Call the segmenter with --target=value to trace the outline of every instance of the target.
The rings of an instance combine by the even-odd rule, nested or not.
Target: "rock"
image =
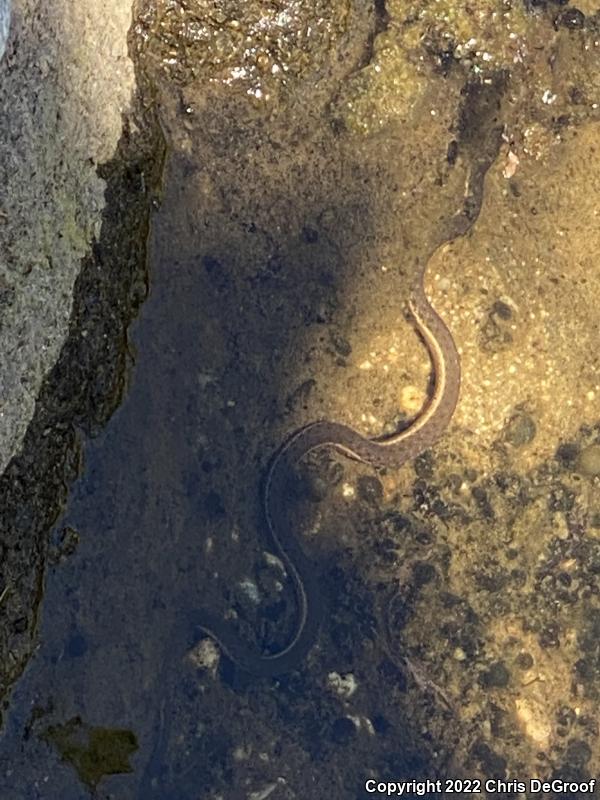
[[[55,363],[68,334],[74,287],[84,258],[90,254],[93,241],[98,238],[105,201],[106,182],[98,175],[98,166],[112,159],[123,130],[123,114],[129,110],[134,84],[134,69],[128,54],[127,36],[131,23],[131,7],[116,0],[101,4],[88,0],[73,4],[64,0],[22,0],[17,18],[22,29],[0,63],[0,184],[2,188],[0,239],[0,287],[9,286],[13,302],[2,306],[2,325],[0,329],[0,374],[2,381],[2,423],[0,427],[0,473],[18,449],[31,419],[42,382]],[[0,0],[0,55],[4,53],[10,17],[10,0]]]
[[[600,475],[600,444],[592,444],[582,450],[577,460],[576,468],[579,473],[588,477],[592,477]]]
[[[491,664],[489,668],[480,676],[480,684],[486,688],[504,688],[509,685],[510,677],[510,673],[504,662],[498,661]]]

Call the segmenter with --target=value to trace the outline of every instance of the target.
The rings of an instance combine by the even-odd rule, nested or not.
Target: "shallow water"
[[[598,511],[598,376],[588,359],[597,337],[595,300],[599,279],[588,260],[596,234],[597,188],[587,166],[596,159],[597,122],[556,85],[557,101],[573,113],[559,133],[538,88],[548,76],[536,61],[524,102],[517,66],[482,74],[485,49],[448,67],[437,42],[407,43],[387,18],[364,17],[350,42],[336,29],[323,38],[346,55],[312,94],[313,71],[295,65],[296,97],[249,69],[248,84],[189,77],[190,52],[173,66],[163,52],[153,12],[170,4],[150,4],[142,29],[150,44],[141,57],[156,83],[161,120],[170,147],[162,199],[151,226],[148,298],[129,334],[134,363],[123,403],[100,435],[85,443],[82,472],[54,534],[56,564],[48,568],[40,619],[40,645],[13,694],[0,754],[0,790],[11,798],[122,798],[363,798],[365,780],[551,774],[586,778],[599,759],[593,712],[597,699]],[[295,627],[295,602],[261,525],[259,486],[269,456],[291,430],[316,418],[340,419],[372,435],[407,421],[424,399],[431,365],[403,312],[412,276],[428,261],[428,290],[461,347],[464,374],[461,404],[441,443],[400,471],[374,471],[325,454],[301,472],[291,504],[294,523],[322,579],[327,614],[318,642],[296,671],[277,680],[250,679],[204,644],[192,622],[200,605],[222,612],[256,648],[280,648]],[[564,67],[564,83],[577,80],[588,51],[578,29],[522,8],[510,22],[535,55],[546,45]],[[512,40],[488,44],[499,61],[523,53]],[[257,104],[257,87],[273,93],[273,106]],[[429,66],[414,67],[414,52],[430,57]],[[81,539],[72,554],[57,554],[75,540]],[[249,31],[264,36],[249,12]]]
[[[162,124],[172,129],[172,146],[161,209],[155,216],[151,238],[150,293],[129,334],[135,362],[124,401],[101,434],[84,445],[82,475],[72,488],[67,509],[53,533],[57,548],[65,531],[80,538],[76,551],[48,570],[40,627],[40,645],[15,693],[3,743],[4,790],[17,796],[74,797],[85,795],[81,781],[93,789],[103,772],[90,772],[89,761],[101,760],[92,743],[93,730],[131,731],[138,746],[117,765],[105,753],[106,771],[125,772],[129,760],[133,773],[107,777],[100,788],[112,797],[193,797],[197,787],[226,787],[243,797],[245,779],[232,779],[236,748],[255,747],[243,717],[261,715],[276,700],[292,745],[298,735],[316,758],[323,758],[331,735],[343,741],[352,733],[336,699],[300,664],[300,674],[277,682],[250,681],[223,664],[218,674],[197,668],[185,656],[199,636],[187,619],[199,605],[235,608],[249,640],[262,627],[256,646],[283,643],[295,624],[294,598],[277,565],[261,553],[267,544],[260,524],[259,488],[262,471],[279,441],[293,427],[332,406],[344,410],[344,398],[359,387],[367,403],[373,385],[345,365],[350,348],[343,334],[370,327],[357,296],[373,293],[369,307],[375,308],[394,285],[400,292],[412,275],[380,273],[379,285],[365,265],[365,237],[371,223],[371,197],[363,188],[374,177],[371,165],[352,167],[348,159],[364,157],[337,147],[329,126],[309,133],[301,117],[297,121],[300,143],[290,144],[290,132],[280,123],[265,141],[258,118],[247,147],[236,158],[224,147],[229,123],[218,108],[209,118],[215,129],[206,131],[203,117],[171,109],[166,97]],[[329,572],[326,592],[344,621],[335,624],[348,663],[352,639],[374,636],[373,600],[330,536],[308,544],[320,571]],[[400,355],[406,345],[412,352],[412,370],[423,391],[425,380],[418,372],[425,357],[393,294],[385,301],[390,319],[401,319]],[[378,415],[390,423],[400,411],[395,393],[382,385]],[[243,587],[249,581],[262,602],[258,611]],[[441,194],[434,202],[440,219],[450,217]],[[222,716],[221,680],[226,688],[230,719]],[[427,758],[425,746],[410,746],[417,764]],[[408,734],[400,730],[392,741],[404,749]],[[401,672],[390,662],[393,680],[405,685]],[[357,230],[346,224],[349,212],[361,223]],[[314,408],[307,401],[307,392],[322,396]],[[264,738],[271,711],[258,724]],[[272,163],[284,140],[287,154]],[[360,408],[346,405],[348,421]],[[432,249],[444,231],[432,232]],[[214,100],[227,108],[227,94]],[[314,487],[307,496],[314,507]]]

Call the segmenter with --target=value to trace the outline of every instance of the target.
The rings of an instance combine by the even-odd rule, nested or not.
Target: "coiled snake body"
[[[263,508],[268,527],[276,548],[293,583],[298,603],[298,623],[294,637],[284,649],[272,655],[260,655],[244,642],[221,620],[205,610],[200,612],[199,627],[216,641],[228,657],[240,668],[255,675],[272,676],[293,670],[311,648],[317,635],[321,617],[321,604],[317,573],[314,565],[306,556],[296,537],[286,525],[286,490],[294,465],[308,453],[322,447],[330,447],[353,459],[373,466],[398,468],[434,444],[445,430],[453,414],[458,399],[460,383],[460,360],[452,335],[427,298],[423,284],[424,268],[420,273],[409,302],[409,308],[417,330],[425,342],[431,359],[433,374],[433,389],[425,406],[408,428],[385,438],[371,440],[343,423],[321,421],[310,424],[293,433],[275,455],[270,464],[263,486]]]

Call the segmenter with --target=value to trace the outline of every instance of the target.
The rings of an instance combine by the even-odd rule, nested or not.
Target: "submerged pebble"
[[[510,673],[503,661],[498,661],[491,664],[489,668],[480,677],[480,684],[485,688],[503,688],[509,685],[510,679]]]
[[[517,448],[530,443],[535,438],[536,432],[536,427],[535,422],[531,416],[523,411],[511,417],[506,426],[504,432],[504,437],[507,442]]]
[[[368,503],[377,503],[383,498],[383,487],[381,482],[376,476],[363,475],[358,479],[357,488],[358,494],[361,499]]]
[[[582,450],[577,461],[577,471],[586,476],[591,477],[600,475],[600,444],[592,444]]]
[[[581,29],[585,28],[585,16],[583,12],[576,8],[570,8],[559,15],[556,21],[556,24],[572,30]]]
[[[354,675],[350,673],[343,675],[336,672],[331,672],[328,676],[328,686],[341,696],[347,699],[353,695],[358,687],[358,684]]]

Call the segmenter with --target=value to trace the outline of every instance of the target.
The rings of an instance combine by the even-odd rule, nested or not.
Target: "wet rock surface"
[[[36,627],[47,565],[62,562],[77,550],[78,532],[64,527],[52,543],[50,532],[67,498],[67,490],[81,469],[82,434],[92,435],[102,428],[118,404],[122,394],[128,355],[126,329],[147,290],[145,252],[151,192],[161,171],[163,142],[153,116],[136,103],[128,110],[120,142],[110,143],[96,127],[91,143],[82,130],[93,123],[79,108],[81,135],[67,165],[65,152],[74,141],[54,141],[51,135],[41,144],[48,122],[64,99],[64,73],[69,67],[69,54],[61,53],[54,78],[34,71],[14,104],[4,103],[2,114],[12,116],[13,136],[1,139],[7,155],[2,168],[15,167],[4,185],[4,203],[14,214],[5,220],[1,235],[9,239],[0,264],[6,276],[24,276],[2,295],[13,306],[0,325],[8,342],[16,330],[23,349],[7,346],[12,371],[4,375],[2,435],[18,443],[21,427],[27,424],[35,397],[21,387],[17,405],[11,397],[11,381],[19,369],[29,374],[33,385],[43,378],[42,360],[51,367],[51,350],[61,355],[42,384],[20,453],[10,460],[0,480],[0,650],[1,654],[0,689],[3,697],[23,669],[36,645]],[[13,22],[14,33],[3,68],[10,73],[1,90],[14,92],[17,79],[35,54],[50,69],[59,44],[48,40],[64,9],[56,5],[50,13],[18,5]],[[65,242],[64,216],[54,203],[59,195],[74,191],[74,203],[85,179],[89,202],[74,212],[79,219],[90,216],[90,243],[82,235],[76,248]],[[45,229],[46,247],[62,246],[64,258],[52,273],[33,276],[28,268],[41,226]],[[122,68],[120,43],[112,40],[113,68],[111,103],[121,101],[121,88],[115,82]],[[116,148],[115,155],[98,166],[86,164],[84,176],[76,170],[84,151],[101,160]],[[55,175],[41,170],[26,181],[22,174],[45,158],[48,168],[57,161]],[[73,92],[90,77],[83,69],[81,75],[72,74]],[[46,343],[36,351],[37,335],[29,336],[34,327]],[[112,29],[109,24],[100,45],[109,46]],[[112,106],[105,109],[105,125],[111,123]],[[45,190],[36,195],[36,181],[43,181]],[[56,313],[62,318],[59,327],[51,328]],[[69,26],[62,44],[72,44]],[[62,112],[73,114],[70,98]],[[102,79],[96,74],[97,90],[101,91]],[[17,162],[14,148],[18,148],[23,159]],[[74,282],[72,298],[66,289]],[[13,192],[14,181],[24,184]],[[51,130],[61,130],[55,119]],[[35,256],[46,258],[47,249]],[[32,101],[36,93],[40,108]],[[93,212],[99,216],[92,226]]]
[[[115,153],[122,131],[122,115],[129,112],[134,81],[133,66],[126,50],[130,8],[119,0],[109,0],[103,9],[95,3],[45,2],[15,1],[5,55],[0,62],[0,340],[0,369],[2,393],[0,412],[0,471],[20,449],[44,379],[56,362],[69,331],[74,286],[83,262],[100,233],[106,184],[97,166],[107,163]]]

